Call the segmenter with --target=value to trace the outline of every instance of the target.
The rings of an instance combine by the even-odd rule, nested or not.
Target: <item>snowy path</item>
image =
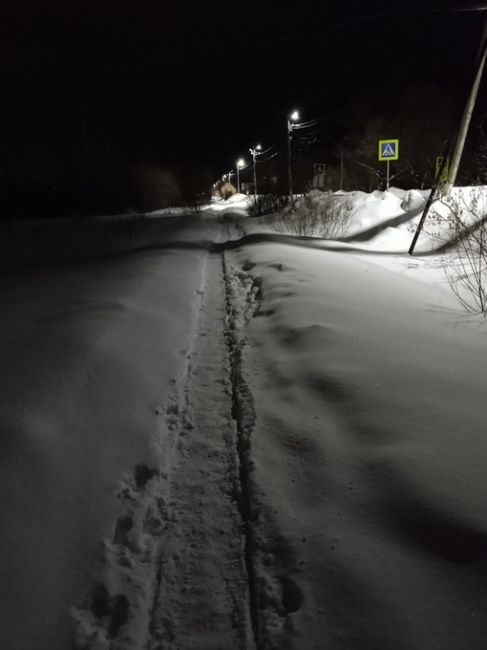
[[[485,320],[459,313],[455,298],[442,288],[402,277],[350,252],[345,255],[273,235],[239,237],[238,215],[153,226],[165,239],[143,242],[136,252],[71,265],[21,268],[0,277],[1,433],[0,485],[5,526],[0,542],[4,591],[0,611],[0,647],[28,650],[68,650],[74,628],[77,648],[88,650],[430,650],[483,650],[487,633],[485,572],[487,556],[485,406]]]
[[[115,526],[113,543],[107,545],[104,581],[95,585],[86,609],[77,611],[79,646],[96,650],[108,647],[120,649],[145,648],[152,650],[184,648],[188,650],[252,648],[252,634],[248,601],[248,584],[245,562],[245,541],[239,504],[241,489],[236,425],[233,417],[232,372],[227,345],[225,288],[220,254],[207,254],[200,289],[199,317],[187,356],[188,361],[185,373],[172,387],[164,413],[166,433],[161,442],[161,462],[158,468],[139,467],[134,478],[127,482],[121,492],[124,508]]]
[[[157,627],[152,614],[157,595],[158,563],[162,536],[175,514],[169,503],[175,475],[184,458],[183,430],[179,431],[183,410],[200,422],[201,400],[211,400],[205,392],[198,398],[190,384],[206,362],[200,357],[193,365],[190,348],[199,339],[198,328],[213,330],[217,326],[200,320],[205,291],[214,284],[218,296],[212,316],[222,331],[224,303],[220,255],[214,256],[217,272],[212,269],[206,241],[225,241],[236,229],[231,223],[210,218],[192,221],[186,219],[163,228],[162,249],[74,264],[50,264],[47,248],[26,253],[26,260],[46,258],[46,263],[4,270],[0,283],[2,318],[0,325],[1,384],[0,427],[2,442],[0,483],[4,532],[0,539],[1,575],[4,588],[0,611],[0,646],[26,650],[65,650],[70,647],[74,614],[79,642],[90,647],[116,647],[127,619],[134,619],[132,647],[147,639],[148,626]],[[231,412],[223,365],[213,381],[212,401],[222,400],[220,411],[209,409],[205,432],[218,422],[214,436],[227,435],[222,455],[229,456],[218,483],[222,495],[234,492],[236,447],[225,424]],[[235,544],[234,519],[230,518],[223,528]],[[231,634],[242,635],[247,621],[243,615]],[[225,348],[224,335],[217,337],[221,354]],[[231,511],[239,522],[238,506],[231,505]],[[222,517],[229,499],[221,499]],[[241,535],[237,544],[227,552],[237,554]],[[180,489],[190,496],[191,484]]]
[[[237,506],[240,487],[235,424],[232,415],[232,387],[225,333],[225,306],[221,256],[213,255],[208,258],[198,330],[186,379],[173,398],[171,424],[177,431],[178,443],[169,483],[170,505],[173,514],[171,524],[164,539],[159,590],[154,610],[150,648],[200,650],[249,648],[250,626],[247,593],[248,589],[243,549],[241,517]]]
[[[105,563],[83,606],[75,611],[78,647],[94,650],[207,650],[263,650],[287,647],[283,629],[289,622],[288,615],[299,609],[303,595],[291,575],[296,571],[292,549],[276,528],[270,531],[266,500],[256,495],[251,436],[255,425],[254,398],[247,385],[243,357],[247,344],[247,326],[260,313],[261,283],[244,270],[234,266],[226,253],[206,253],[200,288],[199,316],[188,347],[186,371],[172,385],[163,413],[166,431],[160,441],[159,466],[137,465],[134,475],[122,483],[119,494],[122,505],[111,542],[105,541]]]

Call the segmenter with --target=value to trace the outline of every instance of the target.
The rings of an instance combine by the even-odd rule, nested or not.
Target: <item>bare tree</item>
[[[443,199],[442,203],[447,206],[450,212],[450,221],[453,231],[453,246],[444,259],[444,270],[451,288],[466,310],[470,312],[487,312],[487,189],[482,186],[472,188],[468,191]]]
[[[352,205],[347,195],[334,195],[331,191],[327,192],[313,190],[304,194],[294,205],[292,210],[282,212],[273,223],[273,227],[276,231],[299,236],[311,236],[329,239],[336,239],[345,235],[349,227]]]

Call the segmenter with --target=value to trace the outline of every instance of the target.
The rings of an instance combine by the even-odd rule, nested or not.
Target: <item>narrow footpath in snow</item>
[[[170,426],[177,431],[176,451],[169,481],[169,505],[172,515],[164,540],[163,555],[161,559],[159,588],[151,625],[150,650],[185,648],[189,650],[248,648],[251,636],[248,602],[248,584],[244,559],[244,541],[241,516],[237,506],[240,492],[236,429],[232,414],[232,380],[225,335],[225,299],[220,255],[208,255],[199,322],[187,376],[182,386],[176,387],[173,404],[169,408]]]
[[[160,463],[158,467],[138,465],[133,475],[122,482],[119,497],[123,505],[121,514],[114,523],[113,539],[104,543],[105,564],[82,607],[74,610],[78,646],[92,650],[146,648],[150,650],[254,648],[256,629],[255,593],[249,518],[248,449],[242,429],[247,396],[243,395],[239,361],[239,328],[246,322],[239,323],[243,308],[233,306],[232,298],[242,298],[247,310],[252,310],[256,286],[244,287],[244,296],[233,296],[233,288],[239,284],[226,268],[223,253],[207,253],[200,286],[198,318],[188,349],[185,370],[179,379],[172,381],[172,389],[164,409],[163,437],[160,441]]]

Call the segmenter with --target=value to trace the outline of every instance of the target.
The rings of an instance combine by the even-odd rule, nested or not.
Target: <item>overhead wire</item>
[[[417,60],[430,54],[439,48],[454,35],[469,26],[475,18],[471,15],[467,20],[455,25],[452,29],[445,33],[441,33],[433,43],[429,42],[419,52],[417,49],[407,63],[411,64],[411,60]],[[305,122],[300,122],[292,125],[292,131],[297,131],[304,130],[318,126],[318,133],[325,133],[330,130],[330,125],[324,126],[342,109],[338,106],[325,114],[314,118]],[[369,15],[364,19],[369,20],[401,14],[401,9],[398,10],[382,12],[378,14]],[[333,96],[342,95],[347,84],[345,79],[340,79],[334,85],[333,91]],[[482,11],[487,10],[487,4],[463,9],[450,9],[450,11]],[[277,128],[271,131],[274,140],[279,138],[280,133],[284,131],[284,126],[283,129]],[[275,157],[284,150],[282,147],[268,158],[258,161],[263,163]],[[353,19],[352,21],[345,21],[335,26],[345,26],[356,23]],[[263,151],[261,155],[270,151],[276,144],[272,144]],[[424,3],[420,2],[413,6],[424,6]],[[243,169],[247,169],[251,165],[250,161]],[[297,138],[302,138],[301,134],[296,133]],[[320,141],[319,138],[312,143],[314,144]],[[407,10],[406,14],[412,12]],[[264,138],[264,140],[271,138]]]
[[[272,159],[282,152],[282,148],[267,158],[263,160],[261,159],[256,159],[256,163],[263,163],[268,161]]]
[[[292,40],[299,40],[308,36],[313,32],[328,32],[347,27],[358,25],[378,19],[405,15],[412,13],[417,13],[415,8],[422,8],[424,13],[435,13],[439,10],[427,9],[423,1],[410,5],[399,8],[390,9],[364,15],[353,17],[349,19],[336,22],[331,22],[314,24],[312,28],[303,29],[294,33],[292,32],[277,38],[254,43],[252,47],[262,47]]]

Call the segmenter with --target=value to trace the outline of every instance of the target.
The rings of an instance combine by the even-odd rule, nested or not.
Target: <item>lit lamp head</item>
[[[298,120],[299,118],[299,112],[296,110],[292,112],[290,116],[290,120],[294,122]]]
[[[245,165],[245,161],[243,159],[239,159],[237,162],[237,167],[240,169],[244,167]]]

